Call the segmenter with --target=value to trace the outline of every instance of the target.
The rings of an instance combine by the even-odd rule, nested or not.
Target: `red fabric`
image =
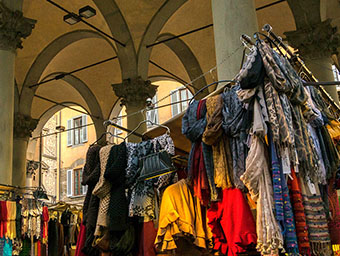
[[[293,179],[288,179],[287,185],[288,183],[289,192],[295,219],[296,233],[298,239],[298,243],[299,251],[302,255],[306,255],[311,256],[311,250],[309,241],[308,230],[303,202],[302,194],[301,191],[298,179],[295,172],[293,168],[291,170],[291,175]]]
[[[140,225],[142,225],[141,230],[139,236],[139,247],[138,251],[137,256],[156,256],[156,253],[154,243],[157,234],[157,230],[154,225],[154,221],[148,221],[150,222],[145,222]]]
[[[329,224],[329,228],[331,240],[332,244],[340,244],[340,210],[338,196],[337,197],[337,192],[334,188],[335,179],[333,177],[329,182],[328,189],[329,205],[330,207],[331,217],[328,224]]]
[[[219,250],[224,254],[231,256],[235,256],[239,253],[246,252],[246,249],[250,246],[256,247],[255,246],[257,242],[256,228],[254,219],[248,204],[241,190],[234,188],[230,189],[224,189],[222,193],[222,200],[219,202],[214,202],[208,210],[207,216],[209,221],[208,223],[212,231],[214,239],[214,249]]]
[[[87,255],[82,252],[82,249],[84,246],[86,238],[86,227],[81,223],[79,234],[77,241],[76,247],[75,256],[85,256]]]
[[[37,256],[41,256],[41,242],[39,239],[37,242]]]
[[[210,193],[208,180],[207,176],[206,171],[203,155],[202,145],[201,141],[197,141],[195,144],[192,160],[193,161],[191,165],[191,170],[193,182],[194,196],[196,196],[200,201],[202,205],[207,206],[209,202],[210,197]],[[201,100],[199,103],[197,111],[197,121],[201,118],[203,107],[204,109],[206,100]]]
[[[0,201],[1,208],[0,217],[0,236],[1,238],[5,237],[5,236],[7,232],[7,218],[8,218],[6,201]]]
[[[48,223],[49,219],[48,208],[49,207],[45,206],[43,208],[42,219],[43,217],[43,238],[46,242],[47,241],[48,233]]]

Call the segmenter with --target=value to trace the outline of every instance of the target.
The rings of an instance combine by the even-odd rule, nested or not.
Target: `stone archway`
[[[65,34],[59,37],[53,41],[39,54],[30,68],[25,78],[22,90],[20,95],[19,110],[22,114],[26,115],[30,115],[31,108],[35,91],[37,90],[38,86],[33,88],[29,88],[30,85],[33,85],[39,82],[42,74],[47,66],[57,54],[69,45],[75,42],[83,39],[92,38],[101,38],[107,41],[114,51],[116,52],[116,50],[110,41],[98,33],[94,31],[88,30],[76,30]]]
[[[125,45],[125,47],[117,43],[116,44],[117,49],[117,53],[121,67],[122,79],[135,78],[138,76],[137,69],[136,51],[134,45],[132,37],[128,26],[118,6],[114,0],[93,0],[103,16],[107,24],[111,31],[112,35]]]
[[[171,49],[177,56],[180,60],[185,68],[186,71],[189,76],[190,80],[193,80],[198,77],[202,75],[203,73],[199,63],[196,57],[193,53],[191,49],[189,47],[184,41],[179,38],[177,38],[172,40],[165,42],[165,45]],[[203,78],[199,79],[193,83],[194,86],[199,89],[204,87],[206,85],[206,81],[205,77],[201,77]],[[157,37],[157,41],[158,41],[173,37],[174,35],[170,33],[166,33],[162,34]]]
[[[167,1],[164,3],[153,17],[144,33],[143,37],[139,46],[138,53],[137,52],[138,60],[138,74],[144,79],[146,79],[148,75],[148,64],[151,54],[152,48],[146,48],[146,45],[149,44],[154,43],[159,35],[159,34],[166,23],[170,18],[181,6],[187,2],[187,0],[180,0],[176,1]]]

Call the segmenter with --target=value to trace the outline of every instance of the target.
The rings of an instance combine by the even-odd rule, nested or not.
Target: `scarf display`
[[[232,158],[232,165],[233,175],[232,179],[235,187],[240,189],[244,189],[244,183],[240,180],[240,176],[244,173],[245,169],[245,161],[247,154],[248,149],[246,145],[246,128],[244,122],[246,115],[246,111],[238,97],[237,92],[241,86],[237,85],[232,88],[227,90],[222,94],[223,102],[224,108],[223,106],[222,113],[223,117],[222,124],[223,129],[225,134],[228,138],[230,146]]]
[[[270,140],[271,158],[272,163],[271,167],[272,169],[273,189],[274,195],[273,195],[276,214],[276,218],[280,225],[283,232],[285,241],[285,245],[287,252],[291,255],[299,255],[297,239],[295,228],[295,223],[292,208],[290,201],[288,188],[286,180],[283,174],[281,165],[280,165],[279,161],[274,144]]]
[[[202,141],[208,145],[212,146],[214,165],[214,180],[217,187],[223,189],[229,188],[233,186],[231,176],[232,167],[231,164],[231,157],[228,139],[224,136],[222,126],[222,116],[223,100],[220,94],[219,95],[208,98],[206,102],[207,112],[207,125],[205,130],[203,134]]]
[[[294,213],[295,220],[296,232],[298,239],[298,245],[300,254],[310,256],[311,254],[311,250],[309,240],[308,227],[307,227],[305,211],[303,203],[303,199],[298,179],[293,168],[291,174],[292,179],[288,179],[288,186],[290,193],[290,197]]]
[[[252,199],[256,202],[256,221],[257,243],[257,250],[263,254],[279,254],[279,249],[283,248],[284,243],[281,230],[276,220],[274,212],[273,187],[269,172],[267,154],[264,143],[258,136],[254,135],[251,139],[251,144],[246,163],[246,172],[240,177],[248,189]]]
[[[215,182],[214,181],[214,167],[212,147],[202,142],[202,136],[205,130],[207,124],[206,115],[206,100],[200,101],[193,101],[189,106],[182,120],[182,132],[192,143],[191,151],[190,151],[188,163],[188,178],[194,185],[194,196],[198,195],[201,202],[204,202],[204,206],[208,204],[209,198],[213,201],[218,200],[218,195]]]

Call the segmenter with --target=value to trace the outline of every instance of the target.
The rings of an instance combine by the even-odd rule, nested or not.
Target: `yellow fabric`
[[[229,166],[227,161],[225,145],[225,138],[223,138],[223,133],[221,125],[222,125],[222,119],[218,119],[220,120],[219,128],[214,132],[215,136],[215,140],[213,144],[210,143],[206,137],[209,129],[215,129],[208,126],[214,124],[215,119],[217,119],[216,114],[216,108],[221,109],[223,105],[223,101],[220,94],[209,98],[206,101],[206,105],[207,111],[206,115],[208,122],[208,124],[201,140],[207,144],[212,146],[213,155],[214,171],[214,181],[217,187],[224,189],[233,187],[233,186],[229,172],[231,172],[228,167]],[[222,112],[219,112],[220,118],[222,118]]]
[[[7,232],[5,236],[10,239],[13,240],[16,236],[16,224],[15,219],[16,221],[16,202],[11,201],[7,201],[6,203],[7,211]]]
[[[162,251],[173,250],[177,248],[175,241],[175,236],[188,236],[192,237],[194,245],[203,248],[209,247],[210,243],[212,236],[211,232],[207,224],[207,217],[203,222],[202,211],[198,198],[193,198],[185,180],[181,180],[178,182],[170,186],[165,190],[163,195],[160,209],[159,226],[155,242],[156,248]]]
[[[334,139],[340,139],[340,122],[336,120],[332,120],[331,119],[330,124],[327,125],[327,128],[329,132],[331,137]]]

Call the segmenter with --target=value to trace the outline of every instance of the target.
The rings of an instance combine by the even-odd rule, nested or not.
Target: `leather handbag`
[[[175,168],[172,162],[171,155],[166,151],[165,150],[151,154],[148,155],[139,159],[140,163],[140,175],[138,179],[138,181],[144,180],[148,180],[165,174],[170,173],[175,171]]]

